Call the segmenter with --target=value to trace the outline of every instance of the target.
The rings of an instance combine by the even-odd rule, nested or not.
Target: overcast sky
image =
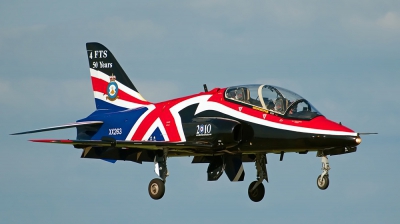
[[[0,218],[2,223],[133,223],[242,223],[246,222],[293,223],[394,223],[400,220],[399,140],[400,108],[400,1],[288,1],[187,0],[183,1],[114,1],[31,1],[0,1],[0,165]],[[270,183],[264,183],[267,193],[260,203],[252,203],[247,195],[247,186],[257,177],[254,164],[245,164],[246,177],[242,183],[231,183],[225,175],[217,182],[206,182],[206,164],[191,164],[191,158],[173,158],[168,160],[169,173],[165,197],[158,201],[151,200],[147,191],[148,182],[156,176],[153,163],[138,164],[120,161],[114,164],[100,160],[80,159],[81,151],[70,146],[32,143],[26,140],[34,138],[75,138],[75,129],[10,137],[10,133],[73,122],[90,114],[95,109],[85,46],[85,42],[100,42],[110,49],[142,95],[151,103],[200,92],[205,82],[209,89],[240,84],[265,83],[287,88],[306,98],[328,118],[342,123],[358,132],[379,132],[379,135],[365,136],[356,153],[330,157],[330,187],[323,192],[316,187],[317,176],[321,173],[321,161],[313,152],[306,155],[286,154],[282,163],[277,155],[268,155],[268,172]]]

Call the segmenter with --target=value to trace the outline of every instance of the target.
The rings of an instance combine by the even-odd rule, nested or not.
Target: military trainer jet
[[[224,172],[231,181],[243,181],[245,176],[242,163],[247,162],[255,162],[256,172],[255,180],[249,185],[248,194],[251,200],[257,202],[263,199],[265,191],[263,180],[268,182],[267,165],[267,153],[280,154],[281,162],[285,153],[307,154],[313,150],[322,160],[322,174],[317,177],[317,186],[323,190],[329,186],[329,169],[328,156],[355,152],[361,141],[360,134],[323,116],[308,100],[293,92],[283,88],[266,84],[241,85],[209,90],[204,84],[204,92],[153,104],[143,98],[110,51],[104,46],[98,43],[87,43],[86,47],[96,108],[94,112],[85,118],[69,124],[17,133],[12,135],[33,133],[74,127],[77,131],[76,139],[36,139],[31,142],[67,144],[83,150],[81,158],[102,159],[111,162],[126,160],[139,163],[146,162],[155,162],[155,172],[159,177],[150,181],[148,191],[151,198],[160,199],[164,196],[166,179],[169,174],[167,167],[167,158],[193,156],[193,163],[208,163],[208,181],[217,181]]]

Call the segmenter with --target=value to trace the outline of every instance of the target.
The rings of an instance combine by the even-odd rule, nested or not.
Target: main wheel
[[[328,188],[329,184],[329,177],[326,175],[322,176],[324,177],[322,179],[320,174],[317,179],[317,185],[319,189],[324,190]]]
[[[265,189],[262,183],[260,183],[257,187],[257,188],[252,191],[251,191],[253,187],[256,183],[258,181],[253,181],[249,186],[248,190],[248,194],[250,199],[255,202],[258,202],[262,200],[264,196],[265,192]]]
[[[151,180],[149,184],[148,189],[149,194],[152,199],[157,200],[162,198],[165,192],[165,185],[163,181],[160,179],[156,178],[152,180]]]

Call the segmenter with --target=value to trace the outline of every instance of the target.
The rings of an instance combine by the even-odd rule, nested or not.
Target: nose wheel
[[[317,179],[317,185],[319,189],[324,190],[328,188],[329,184],[329,177],[326,175],[322,177],[320,174]]]

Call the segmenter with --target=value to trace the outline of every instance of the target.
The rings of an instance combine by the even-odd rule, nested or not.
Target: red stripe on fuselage
[[[146,134],[148,130],[151,126],[156,120],[160,115],[162,111],[162,107],[157,106],[155,105],[156,106],[155,109],[148,114],[140,124],[133,136],[131,140],[142,141],[145,134]]]
[[[132,137],[131,140],[141,141],[149,129],[159,117],[160,118],[162,125],[167,133],[170,141],[182,141],[179,135],[178,128],[176,125],[175,119],[171,113],[170,108],[186,100],[199,96],[213,94],[208,101],[217,103],[250,116],[276,123],[284,125],[330,131],[337,131],[354,133],[351,129],[327,119],[323,116],[319,116],[311,120],[297,120],[285,118],[274,114],[264,112],[253,108],[254,106],[249,104],[245,105],[225,100],[224,95],[225,89],[216,89],[209,92],[196,94],[189,96],[154,104],[155,109],[147,115],[141,123]],[[220,111],[218,112],[224,113],[224,111]]]
[[[243,104],[235,103],[230,101],[226,101],[222,93],[224,93],[225,89],[221,89],[218,94],[215,94],[208,100],[214,102],[219,103],[230,108],[251,116],[258,118],[285,125],[323,130],[332,131],[336,131],[349,132],[354,133],[354,131],[342,125],[332,121],[328,119],[324,116],[318,116],[311,120],[300,120],[290,119],[279,116],[275,114],[266,113],[252,108],[255,106],[248,104]]]

